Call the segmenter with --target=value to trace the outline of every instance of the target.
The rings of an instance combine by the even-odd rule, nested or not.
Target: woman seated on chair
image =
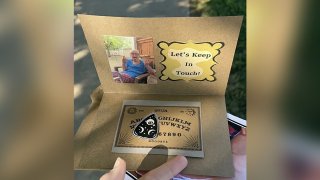
[[[131,59],[127,59],[123,56],[122,62],[122,66],[123,70],[120,74],[121,81],[124,83],[134,83],[136,77],[143,74],[147,72],[152,74],[153,72],[153,70],[150,65],[151,61],[150,63],[148,60],[143,61],[141,58],[140,60],[139,51],[135,50],[132,50],[130,54],[131,55]]]

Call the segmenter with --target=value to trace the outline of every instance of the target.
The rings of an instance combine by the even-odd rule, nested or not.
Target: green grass
[[[228,16],[243,15],[244,17],[235,54],[231,71],[226,92],[226,97],[227,111],[230,113],[240,117],[246,119],[246,0],[208,0],[204,1],[202,0],[192,1],[191,10],[191,16]]]

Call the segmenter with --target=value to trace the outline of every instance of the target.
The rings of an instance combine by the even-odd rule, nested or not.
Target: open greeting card
[[[79,16],[101,84],[104,93],[97,112],[88,119],[82,123],[76,135],[75,150],[75,161],[74,165],[76,169],[111,169],[117,157],[121,157],[126,161],[128,170],[151,170],[176,155],[182,155],[188,157],[188,166],[182,173],[195,175],[232,177],[234,172],[228,128],[226,107],[224,96],[241,25],[242,21],[242,16],[218,17],[162,18],[133,18],[80,15]]]

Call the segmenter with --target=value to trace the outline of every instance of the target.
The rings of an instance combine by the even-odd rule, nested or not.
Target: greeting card
[[[97,111],[82,123],[76,135],[75,150],[75,161],[74,165],[76,169],[111,169],[117,157],[123,158],[126,162],[128,170],[151,170],[176,155],[185,155],[188,160],[188,165],[181,173],[208,176],[215,176],[232,177],[234,172],[226,113],[225,92],[239,33],[242,21],[242,16],[216,17],[150,18],[134,18],[79,15],[82,27],[104,92]]]

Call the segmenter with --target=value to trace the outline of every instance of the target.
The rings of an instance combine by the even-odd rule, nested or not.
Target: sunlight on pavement
[[[84,106],[86,107],[83,107],[79,109],[75,110],[75,114],[74,115],[75,117],[79,117],[83,116],[87,113],[89,106]]]
[[[137,3],[135,4],[134,4],[128,7],[127,11],[129,12],[133,12],[138,10],[142,5],[141,3]]]
[[[152,0],[146,0],[142,3],[147,4],[153,3],[152,2]]]
[[[180,1],[179,3],[178,1],[178,6],[182,7],[189,8],[190,4],[189,1]]]
[[[80,25],[80,20],[76,14],[74,17],[74,24],[75,26]]]
[[[82,2],[77,1],[76,3],[75,1],[74,10],[77,11],[81,10],[82,6]]]
[[[81,84],[78,84],[74,85],[74,99],[75,99],[81,95],[83,91],[83,85]]]
[[[84,49],[83,49],[79,51],[74,54],[74,62],[75,62],[83,58],[89,54],[89,50],[86,48]]]

